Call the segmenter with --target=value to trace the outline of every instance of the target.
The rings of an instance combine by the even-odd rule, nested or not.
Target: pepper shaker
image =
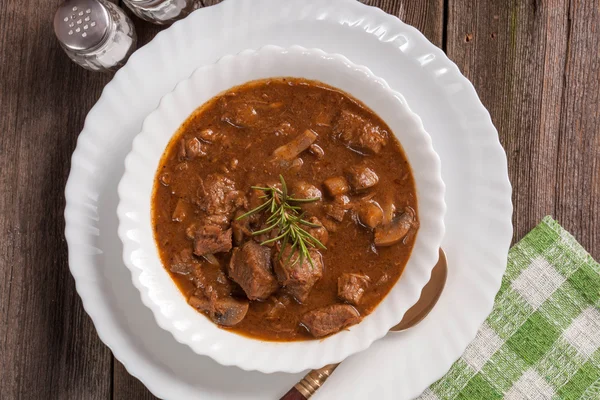
[[[134,27],[131,21],[123,11],[112,3],[105,0],[68,0],[60,6],[55,15],[54,22],[55,33],[61,45],[69,57],[78,64],[87,69],[95,71],[114,71],[124,64],[135,48],[137,39]]]
[[[135,14],[139,17],[147,21],[158,24],[168,24],[185,17],[193,11],[201,6],[200,0],[124,0],[125,5]]]

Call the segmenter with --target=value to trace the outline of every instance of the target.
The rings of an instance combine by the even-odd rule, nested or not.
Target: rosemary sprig
[[[281,189],[274,187],[264,187],[252,186],[252,189],[260,190],[265,194],[260,197],[266,201],[259,206],[236,218],[237,221],[259,213],[268,212],[269,216],[266,222],[267,227],[252,233],[254,236],[267,233],[277,228],[279,229],[279,235],[273,238],[266,240],[261,243],[263,245],[275,242],[281,239],[281,249],[278,257],[280,258],[287,246],[290,245],[291,249],[289,257],[286,263],[290,261],[295,252],[300,253],[291,265],[295,265],[298,261],[303,262],[304,258],[307,258],[312,268],[314,268],[314,263],[310,255],[309,248],[317,248],[326,249],[326,247],[316,238],[302,227],[309,227],[317,228],[322,226],[310,222],[303,219],[305,214],[300,212],[301,208],[298,204],[314,202],[320,200],[317,198],[297,199],[290,195],[285,180],[280,174]]]

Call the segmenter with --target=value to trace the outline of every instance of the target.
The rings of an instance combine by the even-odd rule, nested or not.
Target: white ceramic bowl
[[[256,370],[266,373],[277,372],[297,372],[341,361],[350,355],[365,349],[374,341],[385,335],[390,328],[400,321],[406,310],[416,302],[437,260],[439,247],[444,234],[445,188],[441,178],[440,161],[418,116],[411,112],[403,97],[365,67],[355,65],[343,56],[295,46],[290,48],[267,46],[256,51],[250,50],[220,59],[217,63],[199,68],[187,79],[179,83],[173,91],[163,97],[157,109],[144,120],[142,130],[133,141],[133,148],[125,160],[125,171],[118,188],[120,202],[117,210],[119,221],[118,233],[124,245],[124,262],[131,272],[134,285],[139,289],[143,303],[152,310],[159,326],[172,333],[176,340],[187,345],[196,353],[209,356],[223,365],[235,365],[246,370]],[[154,177],[161,157],[171,137],[194,110],[213,97],[230,88],[252,80],[283,76],[300,77],[320,81],[343,90],[363,102],[385,121],[400,141],[412,168],[416,185],[420,227],[411,256],[401,278],[402,288],[397,284],[375,310],[360,323],[323,340],[281,343],[251,339],[219,328],[187,304],[186,300],[161,264],[151,228],[151,199]]]

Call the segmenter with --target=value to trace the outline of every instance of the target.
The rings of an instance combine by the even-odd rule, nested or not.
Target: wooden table
[[[108,348],[102,344],[83,309],[67,265],[67,249],[63,233],[64,186],[70,169],[70,158],[86,115],[112,76],[85,71],[68,60],[52,34],[52,17],[61,0],[1,0],[0,5],[0,377],[0,399],[145,399],[154,397],[114,359]],[[492,117],[507,153],[510,176],[513,186],[515,240],[519,239],[548,214],[552,215],[584,245],[596,259],[600,258],[600,12],[598,0],[363,0],[368,4],[378,6],[421,30],[434,43],[442,48],[474,85]],[[141,45],[151,40],[160,28],[135,20]],[[215,2],[204,0],[206,7]]]

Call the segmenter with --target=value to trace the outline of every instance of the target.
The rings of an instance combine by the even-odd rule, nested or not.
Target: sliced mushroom
[[[346,179],[342,176],[334,176],[336,177],[331,177],[325,180],[323,184],[329,195],[333,196],[342,195],[348,193],[350,189],[349,185]]]
[[[301,134],[296,137],[288,143],[276,149],[273,153],[274,159],[284,161],[291,161],[295,159],[298,155],[310,147],[310,145],[314,143],[317,138],[318,137],[316,133],[309,129],[307,129]]]
[[[247,300],[240,300],[229,297],[218,298],[213,300],[201,295],[196,295],[189,298],[188,303],[193,307],[208,314],[211,319],[217,324],[230,327],[236,325],[244,319],[248,311],[249,303]]]
[[[216,323],[223,326],[232,326],[236,325],[244,319],[248,310],[249,304],[247,300],[240,300],[229,297],[221,299],[215,303],[214,311],[211,316]]]
[[[416,215],[413,209],[407,207],[404,213],[388,224],[376,228],[374,232],[374,244],[377,246],[391,246],[401,241],[408,233],[412,227],[416,225]]]
[[[364,225],[369,228],[374,229],[382,223],[384,218],[383,211],[380,205],[375,201],[371,200],[366,202],[361,203],[358,208],[358,216],[360,223]]]

